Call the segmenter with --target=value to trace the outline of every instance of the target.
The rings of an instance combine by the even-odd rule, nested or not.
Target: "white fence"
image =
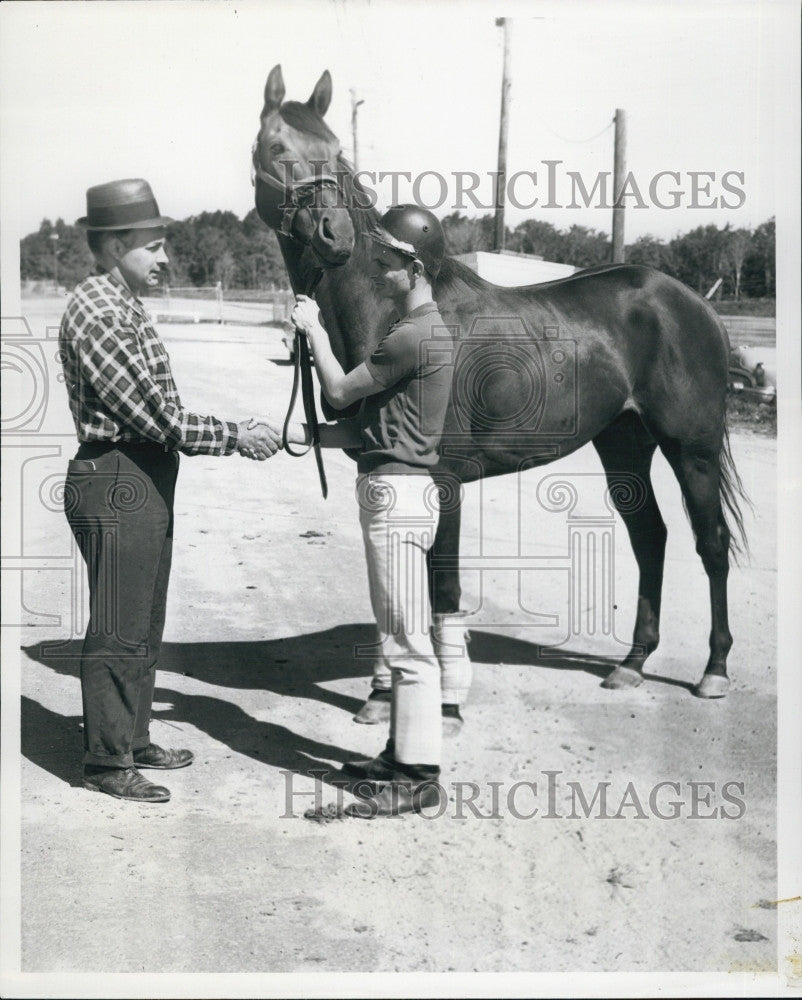
[[[267,323],[281,324],[288,322],[295,299],[289,290],[281,289],[272,291],[233,289],[223,289],[222,283],[212,286],[176,286],[166,285],[154,292],[149,307],[157,321],[188,323],[210,322],[249,325],[261,325]]]

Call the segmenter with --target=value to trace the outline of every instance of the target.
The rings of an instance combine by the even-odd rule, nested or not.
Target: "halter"
[[[319,173],[294,181],[289,179],[283,183],[263,169],[257,159],[258,137],[252,148],[252,158],[251,181],[254,187],[257,179],[284,195],[284,203],[278,206],[283,212],[278,232],[285,237],[303,243],[292,231],[295,216],[299,211],[307,209],[316,202],[317,192],[331,187],[339,193],[341,189],[339,180],[334,175]]]

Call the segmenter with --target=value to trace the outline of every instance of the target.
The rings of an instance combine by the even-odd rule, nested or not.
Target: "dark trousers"
[[[90,618],[82,649],[80,673],[83,700],[85,764],[124,768],[133,766],[132,752],[150,744],[149,727],[156,671],[163,631],[172,551],[174,494],[179,462],[178,455],[155,444],[118,444],[82,444],[69,466],[65,486],[65,513],[87,566],[90,598]]]

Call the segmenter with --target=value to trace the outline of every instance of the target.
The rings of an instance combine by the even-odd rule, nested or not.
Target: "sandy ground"
[[[709,625],[707,586],[670,470],[658,456],[654,480],[669,530],[661,646],[648,663],[649,681],[635,691],[609,692],[598,685],[610,666],[599,656],[620,656],[634,622],[636,575],[622,524],[615,522],[615,636],[567,633],[568,579],[563,568],[535,569],[537,558],[567,556],[567,515],[546,512],[534,495],[541,477],[558,474],[592,487],[584,514],[599,515],[597,458],[591,448],[540,471],[467,487],[463,546],[476,568],[462,575],[475,679],[463,732],[445,744],[443,816],[317,824],[302,817],[317,793],[323,803],[336,801],[337,790],[309,775],[383,746],[385,728],[354,725],[351,718],[367,692],[370,664],[354,656],[354,645],[370,641],[370,614],[349,458],[327,455],[331,497],[321,500],[313,460],[183,458],[176,505],[176,544],[163,658],[157,685],[152,736],[161,745],[188,746],[197,754],[193,767],[166,775],[173,799],[165,806],[136,807],[80,788],[80,695],[76,658],[47,655],[40,644],[75,633],[69,531],[57,504],[42,502],[38,484],[62,473],[73,448],[64,390],[54,380],[47,427],[54,448],[20,470],[24,551],[66,559],[61,568],[25,572],[22,671],[22,964],[27,972],[552,971],[766,971],[776,969],[775,723],[776,663],[775,441],[739,434],[732,438],[734,456],[758,515],[746,517],[753,556],[730,574],[733,691],[725,701],[699,702],[688,690],[704,671]],[[186,406],[234,419],[257,413],[283,414],[291,379],[278,330],[172,325],[162,328]],[[571,781],[590,799],[600,782],[608,782],[609,819],[571,815]],[[518,553],[530,560],[521,574],[493,566],[495,558]],[[465,803],[467,784],[475,783],[477,817]],[[653,810],[649,796],[661,780],[680,785],[657,791]],[[545,771],[557,785],[550,811]]]

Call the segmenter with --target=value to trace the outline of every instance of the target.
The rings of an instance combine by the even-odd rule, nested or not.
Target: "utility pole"
[[[511,86],[510,79],[510,48],[511,18],[496,18],[496,26],[503,28],[504,35],[503,48],[503,68],[498,155],[498,173],[496,183],[494,249],[499,252],[505,248],[505,227],[504,220],[505,208],[508,113]]]
[[[624,230],[624,204],[620,200],[626,173],[626,110],[618,108],[615,113],[614,166],[613,193],[614,200],[613,207],[612,230],[612,263],[624,263],[625,257]]]
[[[364,103],[363,99],[357,100],[356,89],[350,88],[351,102],[351,122],[353,155],[353,165],[355,172],[359,170],[358,161],[358,147],[357,124],[357,110],[360,105]]]

